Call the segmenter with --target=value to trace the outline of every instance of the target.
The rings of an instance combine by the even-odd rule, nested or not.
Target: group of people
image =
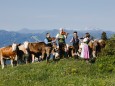
[[[90,34],[88,33],[85,34],[85,37],[81,38],[78,37],[77,31],[74,31],[73,33],[73,37],[71,38],[70,43],[72,43],[73,47],[73,51],[74,55],[78,55],[78,56],[87,60],[89,59],[89,49],[88,44],[90,40]],[[59,33],[57,34],[55,38],[57,39],[53,40],[52,39],[50,35],[50,33],[46,33],[46,37],[44,41],[47,45],[48,46],[52,47],[54,42],[55,44],[57,40],[58,42],[59,50],[59,54],[60,58],[64,56],[64,52],[65,52],[63,48],[66,46],[66,41],[68,34],[69,33],[65,32],[63,28],[60,28]],[[80,55],[79,53],[80,51]]]

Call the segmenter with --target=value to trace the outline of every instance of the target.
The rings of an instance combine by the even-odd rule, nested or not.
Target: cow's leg
[[[42,51],[41,61],[42,60],[44,60],[45,55],[45,51]]]
[[[6,65],[6,59],[2,59],[4,60],[4,65]]]
[[[47,56],[46,54],[46,61],[48,64],[50,57],[51,49],[47,49],[46,52]]]
[[[4,68],[4,60],[5,59],[1,58],[1,64],[3,70]]]
[[[74,57],[74,50],[72,50],[71,53],[72,53],[72,57]]]
[[[11,57],[11,65],[13,68],[13,59]]]
[[[24,60],[27,65],[28,61],[29,56],[30,55],[26,56],[23,55]],[[26,55],[27,55],[27,54],[26,53]]]
[[[14,61],[15,61],[15,65],[19,66],[18,65],[18,56],[16,54]]]
[[[32,63],[34,63],[35,57],[34,53],[33,55],[32,53]]]
[[[67,45],[64,50],[64,57],[67,58],[68,58],[68,50]]]
[[[47,52],[46,59],[47,64],[48,63],[50,58],[50,54],[48,53]]]
[[[55,61],[55,55],[57,54],[53,53],[53,61]]]
[[[93,57],[96,57],[96,51],[93,51],[92,55],[93,53]]]

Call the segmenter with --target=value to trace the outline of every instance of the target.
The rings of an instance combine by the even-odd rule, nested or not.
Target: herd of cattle
[[[27,41],[22,44],[12,43],[14,44],[4,47],[0,48],[0,63],[2,67],[2,69],[3,69],[5,65],[5,61],[6,59],[10,59],[11,60],[11,64],[13,68],[14,62],[14,61],[19,62],[19,61],[22,62],[26,63],[30,62],[28,63],[33,63],[35,61],[35,57],[39,57],[38,58],[39,61],[46,60],[46,62],[48,62],[51,54],[52,54],[54,58],[52,59],[55,59],[59,57],[59,47],[54,43],[52,47],[47,46],[44,42],[27,42]],[[90,56],[96,57],[94,56],[96,56],[99,51],[100,53],[101,47],[102,49],[105,45],[105,42],[102,40],[94,40],[89,42]],[[65,45],[64,50],[66,53],[67,54],[66,57],[72,57],[76,54],[73,53],[73,46],[66,44],[66,47]]]

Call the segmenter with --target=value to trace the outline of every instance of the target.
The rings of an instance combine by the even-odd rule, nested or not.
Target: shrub
[[[111,39],[106,41],[106,45],[105,48],[103,48],[100,54],[101,56],[105,55],[103,56],[111,55],[115,55],[115,39]]]

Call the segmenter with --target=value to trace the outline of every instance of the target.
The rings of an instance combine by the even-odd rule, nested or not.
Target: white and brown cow
[[[94,57],[95,57],[99,54],[97,53],[100,53],[102,48],[104,48],[106,44],[104,40],[98,40],[94,39],[96,40],[91,41],[93,40],[90,41],[88,45],[89,45],[90,54]]]
[[[29,53],[28,53],[26,48],[25,48],[24,44],[20,44],[18,47],[17,55],[18,57],[18,61],[20,61],[22,63],[26,63],[27,65],[27,59],[29,55]]]
[[[65,53],[64,58],[66,58],[73,57],[74,55],[73,50],[73,46],[72,46],[68,44],[66,44],[66,46],[64,48],[64,55]],[[60,59],[59,52],[60,52],[59,49],[59,45],[58,47],[55,43],[55,45],[53,45],[53,50],[52,51],[54,59]]]
[[[17,51],[18,45],[14,43],[13,44],[5,47],[0,48],[0,58],[2,69],[4,68],[4,59],[8,59],[7,58],[11,59],[11,64],[13,68],[13,62],[14,60],[17,61]]]

